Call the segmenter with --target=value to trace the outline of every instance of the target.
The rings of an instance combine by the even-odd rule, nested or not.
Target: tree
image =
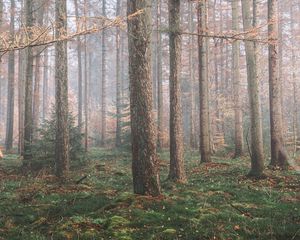
[[[106,143],[106,32],[104,29],[102,32],[102,91],[101,100],[102,104],[101,113],[102,120],[101,121],[102,126],[101,139],[101,144],[103,147]],[[103,17],[106,17],[106,0],[102,0],[102,5]]]
[[[33,104],[33,136],[35,140],[37,137],[36,135],[39,124],[40,112],[40,95],[41,75],[42,66],[41,59],[42,61],[41,55],[43,48],[41,47],[37,47],[39,48],[35,48],[35,79],[34,83]],[[36,5],[35,9],[39,9],[37,11],[37,23],[38,27],[43,25],[44,17],[44,11],[45,9],[44,4],[45,4],[42,0],[42,3],[36,1]]]
[[[26,51],[26,59],[25,94],[25,104],[24,113],[25,111],[24,120],[24,142],[23,140],[24,148],[24,160],[23,164],[24,168],[30,167],[30,161],[32,157],[31,147],[32,147],[33,124],[33,120],[32,99],[33,77],[33,62],[34,58],[33,53],[33,47],[29,46]],[[32,0],[26,0],[25,4],[25,8],[26,26],[28,29],[32,28],[34,22],[33,13],[33,5],[34,5]],[[29,30],[28,35],[31,38],[33,33]]]
[[[15,55],[14,51],[10,51],[12,52],[9,52],[8,61],[8,80],[7,101],[7,111],[6,132],[6,140],[5,145],[6,151],[11,151],[13,146],[13,140],[14,118],[14,106],[15,84]],[[15,23],[15,1],[11,0],[10,24],[10,28],[11,40],[14,41]]]
[[[55,43],[55,99],[56,121],[56,136],[55,153],[56,173],[57,177],[65,178],[69,168],[69,145],[68,122],[68,80],[67,45],[67,41],[59,41]],[[55,3],[56,37],[59,39],[66,33],[67,29],[67,8],[65,0],[56,0]]]
[[[169,0],[169,24],[170,64],[170,77],[169,81],[170,95],[170,164],[169,179],[176,181],[182,182],[186,182],[186,177],[184,168],[183,151],[184,151],[183,146],[182,119],[181,96],[180,82],[181,58],[181,47],[180,24],[180,0]]]
[[[209,92],[208,88],[209,83],[208,78],[208,58],[207,53],[208,45],[207,38],[203,36],[207,33],[207,0],[199,1],[198,8],[198,32],[199,64],[199,84],[200,106],[200,145],[201,161],[202,163],[211,161],[210,135],[209,112]]]
[[[163,97],[163,89],[162,68],[162,60],[163,56],[162,51],[162,34],[160,29],[162,25],[162,2],[161,0],[157,0],[157,13],[156,22],[157,36],[156,34],[157,40],[156,38],[157,44],[157,56],[156,54],[157,59],[156,64],[157,62],[157,69],[156,67],[157,73],[156,75],[157,79],[157,123],[158,127],[157,132],[157,144],[159,150],[163,147],[163,132],[164,128],[163,119],[164,118],[163,107],[164,100]]]
[[[234,105],[235,125],[235,156],[233,157],[237,158],[243,155],[243,116],[241,103],[240,86],[240,50],[240,42],[238,41],[234,41],[233,43],[232,56],[232,60],[233,82]],[[238,12],[239,0],[233,0],[232,3],[232,29],[235,33],[239,31],[239,23]]]
[[[288,165],[288,159],[284,145],[283,140],[282,117],[281,94],[281,84],[278,71],[279,67],[278,62],[278,26],[277,9],[278,5],[277,0],[268,0],[268,25],[269,47],[269,84],[270,106],[270,125],[271,137],[271,166],[276,167],[276,166],[285,167]]]
[[[130,89],[130,107],[131,123],[132,145],[132,168],[134,193],[139,194],[156,196],[160,195],[159,162],[156,151],[156,139],[155,128],[152,113],[153,106],[152,93],[151,64],[151,34],[152,30],[151,23],[151,0],[133,0],[127,2],[127,8],[128,16],[140,10],[144,11],[137,16],[128,20],[128,31],[129,67]]]
[[[77,39],[77,55],[78,73],[78,126],[81,127],[82,123],[82,109],[83,104],[82,87],[83,80],[82,79],[82,46],[80,36],[78,36]],[[76,0],[74,0],[75,9],[76,21],[78,32],[79,30],[79,26],[80,22],[79,13],[78,1]]]
[[[248,89],[250,108],[250,115],[251,127],[250,131],[251,135],[251,169],[248,176],[253,176],[258,177],[262,176],[264,167],[264,163],[263,158],[264,158],[263,149],[262,126],[261,119],[261,114],[259,92],[259,84],[257,70],[255,44],[253,41],[245,41],[246,56],[247,68],[247,73]],[[251,30],[253,26],[251,21],[255,22],[255,18],[256,17],[252,18],[250,12],[250,1],[246,0],[241,0],[242,4],[242,10],[244,31],[246,32]]]
[[[121,97],[122,99],[121,92],[121,79],[120,74],[121,58],[120,43],[121,45],[120,36],[120,29],[121,28],[117,27],[116,32],[116,111],[117,116],[116,131],[116,147],[120,147],[121,145],[121,140],[122,124],[121,113],[122,115],[121,102]],[[117,0],[116,13],[116,17],[120,16],[121,10],[121,0]]]

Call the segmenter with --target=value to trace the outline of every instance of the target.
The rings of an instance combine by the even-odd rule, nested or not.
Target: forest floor
[[[274,171],[266,170],[267,177],[261,181],[245,178],[249,168],[249,160],[245,158],[232,160],[228,158],[215,158],[213,163],[202,165],[198,165],[199,157],[196,153],[186,153],[186,159],[188,183],[183,185],[175,185],[165,181],[168,170],[168,157],[167,153],[161,154],[161,174],[163,195],[157,198],[137,196],[132,193],[132,183],[130,167],[130,154],[97,149],[93,149],[89,155],[88,167],[72,170],[69,181],[65,184],[58,183],[56,178],[45,171],[26,177],[18,174],[16,170],[20,163],[16,156],[10,154],[0,161],[0,239],[29,239],[117,239],[121,240],[176,239],[196,240],[201,239],[274,239],[294,240],[300,239],[300,175],[294,171]],[[89,176],[77,185],[76,181],[85,175]]]

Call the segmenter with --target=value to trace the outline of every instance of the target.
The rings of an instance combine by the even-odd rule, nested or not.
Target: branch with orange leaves
[[[117,27],[123,27],[127,21],[132,19],[143,13],[143,10],[140,10],[130,15],[125,17],[118,17],[111,19],[100,17],[99,18],[93,17],[93,22],[87,22],[86,18],[84,18],[84,23],[80,24],[76,23],[77,27],[76,31],[72,32],[63,32],[59,34],[59,38],[57,38],[55,33],[57,30],[54,22],[47,26],[36,26],[29,28],[24,27],[20,28],[13,38],[13,41],[10,33],[4,33],[0,35],[0,49],[1,57],[8,52],[12,51],[21,50],[30,47],[34,47],[50,45],[60,41],[69,41],[75,38],[80,36],[94,34],[110,28]]]

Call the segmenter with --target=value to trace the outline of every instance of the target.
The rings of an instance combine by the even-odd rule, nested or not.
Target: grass
[[[98,149],[94,149],[90,152],[87,167],[72,170],[69,181],[63,185],[58,182],[54,176],[41,172],[37,175],[27,176],[19,175],[16,170],[20,165],[20,161],[17,156],[11,155],[0,161],[0,239],[38,239],[116,239],[120,240],[141,239],[145,240],[152,239],[185,239],[189,240],[198,239],[300,239],[300,216],[299,189],[300,177],[293,171],[266,171],[268,178],[258,181],[244,178],[249,168],[249,159],[233,159],[215,158],[214,163],[203,165],[198,164],[199,156],[194,152],[186,153],[186,164],[189,183],[182,185],[173,184],[165,181],[168,171],[168,153],[162,153],[161,175],[163,195],[157,198],[137,196],[132,193],[132,182],[130,170],[130,154]],[[79,184],[74,183],[84,175],[89,176]]]

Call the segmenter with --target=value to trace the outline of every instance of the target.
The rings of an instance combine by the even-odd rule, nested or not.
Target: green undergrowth
[[[69,180],[64,184],[59,183],[56,178],[46,171],[33,174],[29,176],[23,176],[14,170],[21,166],[17,156],[10,155],[0,161],[0,239],[105,239],[128,240],[185,239],[190,240],[197,239],[300,239],[300,214],[299,193],[300,176],[291,170],[282,172],[266,170],[267,177],[261,181],[245,178],[249,168],[249,159],[233,159],[214,158],[213,164],[198,165],[199,157],[196,152],[189,152],[185,155],[188,180],[186,184],[173,184],[166,181],[168,170],[168,153],[160,153],[161,165],[161,176],[163,195],[157,198],[137,196],[132,193],[131,163],[129,154],[114,150],[92,149],[88,157],[87,166],[72,170]],[[81,183],[75,183],[84,176],[88,176]]]

